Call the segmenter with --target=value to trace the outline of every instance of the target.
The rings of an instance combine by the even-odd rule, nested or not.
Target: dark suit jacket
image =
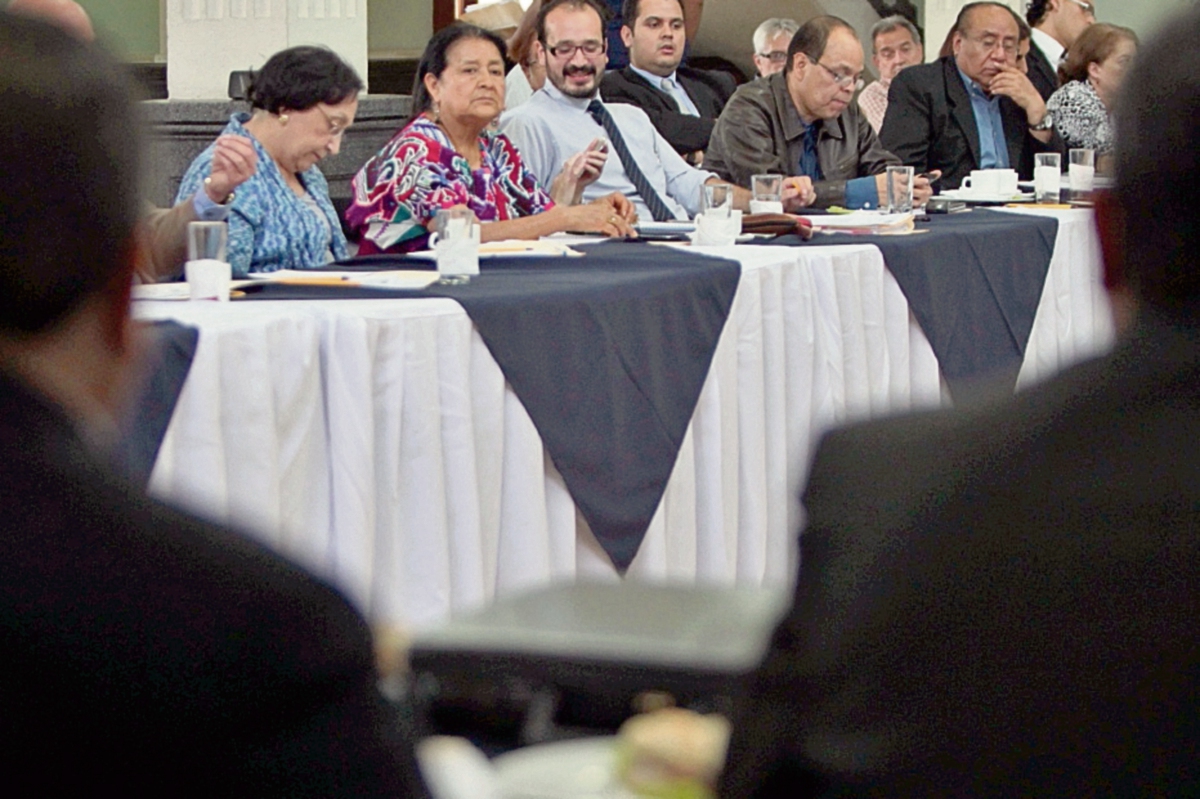
[[[377,693],[369,630],[341,595],[247,539],[154,502],[114,476],[87,451],[59,409],[11,377],[0,373],[0,682],[0,758],[7,781],[37,795],[332,796],[427,796],[397,717]]]
[[[954,190],[980,162],[980,142],[973,107],[952,55],[931,63],[911,67],[901,71],[891,83],[888,106],[879,138],[883,146],[919,172],[943,169],[940,187]],[[1061,149],[1056,133],[1050,144],[1041,143],[1029,133],[1026,114],[1017,104],[1002,96],[1000,107],[1011,166],[1026,180],[1033,179],[1034,153]]]
[[[1200,650],[1195,630],[1200,596],[1200,322],[1149,318],[1107,358],[1090,362],[997,407],[871,423],[831,434],[819,449],[804,500],[808,514],[794,607],[776,631],[767,655],[737,713],[722,796],[737,797],[815,794],[904,796],[1177,794],[1200,784]]]
[[[1056,68],[1050,64],[1046,56],[1035,43],[1032,43],[1026,59],[1029,79],[1038,90],[1044,100],[1048,100],[1051,95],[1058,87],[1059,83]]]
[[[706,150],[713,127],[725,104],[736,88],[735,80],[729,74],[718,71],[708,71],[679,67],[676,74],[678,80],[699,111],[699,117],[681,113],[673,97],[653,86],[629,66],[617,71],[607,72],[602,79],[601,92],[604,101],[637,105],[645,111],[660,134],[681,154]]]

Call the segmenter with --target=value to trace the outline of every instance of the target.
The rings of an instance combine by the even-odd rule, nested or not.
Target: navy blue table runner
[[[196,328],[169,321],[157,321],[146,325],[150,334],[146,355],[146,376],[136,400],[130,406],[132,410],[119,424],[121,436],[112,455],[116,463],[133,482],[143,486],[147,484],[176,404],[194,357],[199,335]]]
[[[1054,218],[976,209],[968,213],[932,217],[916,225],[925,232],[907,236],[817,235],[807,242],[796,236],[785,236],[759,243],[801,246],[822,246],[867,243],[878,247],[936,355],[952,395],[957,400],[971,395],[977,386],[1012,392],[1021,366],[1054,249],[1058,225]]]
[[[585,257],[491,257],[482,262],[483,273],[466,285],[412,290],[268,284],[250,293],[247,298],[287,300],[325,298],[449,297],[462,305],[531,418],[581,513],[618,570],[624,573],[635,556],[667,484],[732,303],[741,272],[738,263],[640,243],[612,242],[584,247]],[[391,256],[370,256],[330,267],[414,268],[414,260]]]

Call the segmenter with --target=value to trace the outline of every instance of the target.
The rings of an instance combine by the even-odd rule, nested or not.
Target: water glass
[[[701,208],[704,215],[722,218],[729,218],[733,209],[733,187],[730,183],[713,182],[702,185],[702,198]]]
[[[435,216],[434,225],[435,230],[428,243],[435,252],[440,285],[460,285],[469,282],[471,276],[479,274],[480,226],[473,212],[463,205],[439,210]]]
[[[1094,188],[1095,164],[1095,150],[1086,148],[1074,148],[1069,150],[1069,164],[1068,168],[1070,189],[1074,198],[1077,194],[1082,196],[1091,192]]]
[[[914,168],[910,166],[888,166],[886,172],[886,189],[887,209],[888,213],[910,213],[913,209],[913,196]]]
[[[188,223],[187,229],[187,261],[206,260],[227,261],[227,247],[228,229],[225,221],[196,221]]]
[[[189,297],[193,300],[214,300],[224,302],[229,300],[232,274],[231,267],[227,259],[227,224],[222,221],[215,222],[195,221],[187,225],[187,245],[188,259],[185,264],[184,276],[189,288]]]
[[[752,176],[751,183],[752,196],[750,207],[750,213],[783,213],[782,191],[784,176],[780,174],[758,174]]]
[[[1034,179],[1035,183],[1035,198],[1037,203],[1048,204],[1056,204],[1060,202],[1061,175],[1061,157],[1059,153],[1037,153],[1035,157]]]

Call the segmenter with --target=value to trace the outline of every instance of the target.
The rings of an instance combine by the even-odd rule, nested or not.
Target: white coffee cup
[[[185,278],[189,288],[189,296],[191,300],[203,300],[228,302],[230,298],[231,278],[231,265],[227,262],[214,259],[199,259],[185,262]]]
[[[716,214],[702,213],[695,218],[696,229],[693,235],[693,243],[702,246],[728,246],[734,244],[741,231],[741,224],[742,212],[738,210],[733,210],[726,216]]]
[[[985,170],[974,170],[961,182],[961,190],[970,194],[980,196],[1003,197],[1015,195],[1018,190],[1018,173],[1011,169],[987,169]]]

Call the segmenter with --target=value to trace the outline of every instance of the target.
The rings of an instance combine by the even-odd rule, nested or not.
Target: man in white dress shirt
[[[691,165],[700,166],[715,122],[736,87],[733,77],[727,72],[694,69],[681,65],[686,45],[684,7],[679,0],[625,0],[622,13],[626,22],[620,31],[631,61],[624,69],[607,72],[602,81],[601,92],[604,102],[631,104],[642,108],[660,133]]]
[[[1057,70],[1067,51],[1086,27],[1095,22],[1095,6],[1093,0],[1030,0],[1026,14],[1027,20],[1032,29],[1032,44],[1028,57],[1028,76],[1045,100],[1058,86]]]
[[[604,9],[591,0],[552,0],[539,11],[537,53],[546,66],[547,84],[523,105],[503,115],[500,128],[517,145],[525,163],[545,185],[551,182],[569,156],[587,147],[610,147],[615,157],[608,157],[600,177],[584,190],[585,202],[617,190],[630,199],[642,220],[686,219],[701,211],[702,186],[708,181],[720,181],[715,174],[692,168],[656,130],[645,112],[633,105],[605,104],[599,98],[599,88],[607,60],[604,35]],[[747,207],[750,192],[735,188],[735,206]]]

